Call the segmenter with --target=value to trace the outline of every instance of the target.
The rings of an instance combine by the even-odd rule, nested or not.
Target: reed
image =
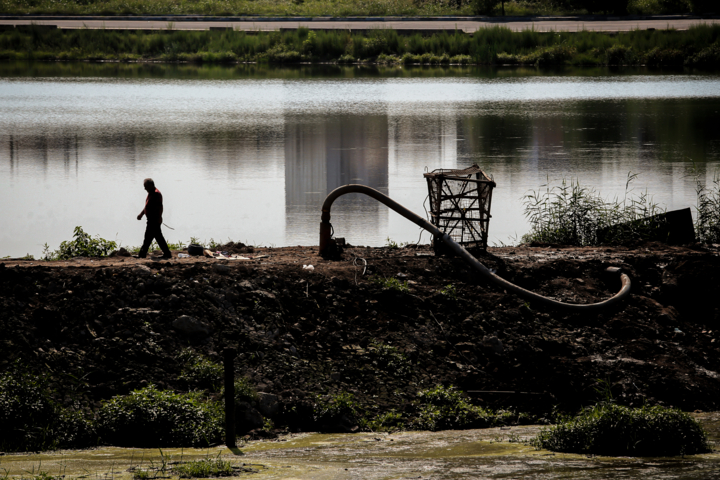
[[[613,65],[692,66],[717,67],[720,63],[720,26],[698,25],[686,31],[633,31],[612,36],[596,32],[538,32],[531,30],[515,32],[500,26],[483,29],[471,35],[458,31],[426,35],[403,36],[394,30],[377,30],[364,35],[342,31],[311,31],[305,28],[284,32],[202,31],[183,31],[171,30],[154,32],[94,30],[46,30],[34,26],[0,32],[0,60],[78,60],[151,61],[213,63],[257,62],[262,63],[332,62],[350,63],[357,62],[439,64],[448,63],[473,64],[592,65]]]

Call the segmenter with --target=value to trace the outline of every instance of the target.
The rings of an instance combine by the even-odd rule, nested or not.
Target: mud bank
[[[247,262],[192,258],[164,262],[120,257],[51,262],[5,260],[0,266],[0,372],[18,363],[52,376],[51,386],[63,403],[89,412],[98,408],[101,401],[152,383],[163,389],[188,390],[178,355],[187,346],[219,363],[224,346],[238,347],[237,370],[261,391],[276,394],[280,403],[272,416],[276,426],[288,426],[291,431],[338,430],[345,426],[319,424],[313,420],[314,396],[352,392],[367,417],[391,410],[412,417],[419,389],[451,384],[469,393],[474,404],[532,413],[540,421],[557,405],[568,412],[598,400],[597,379],[610,381],[615,398],[626,405],[665,404],[688,410],[720,410],[720,309],[720,259],[718,249],[673,247],[652,243],[630,248],[492,247],[481,260],[505,278],[534,291],[570,302],[589,303],[605,299],[619,290],[619,279],[602,273],[609,266],[621,266],[633,279],[631,299],[616,308],[596,314],[575,315],[544,309],[525,302],[480,279],[458,259],[435,256],[430,248],[347,248],[339,261],[322,260],[312,247],[258,249],[255,253],[269,257]],[[378,344],[394,346],[406,360],[390,361],[379,353]],[[186,315],[196,328],[187,330],[176,320]],[[403,289],[387,288],[393,277]],[[314,265],[313,273],[301,269],[306,264]]]

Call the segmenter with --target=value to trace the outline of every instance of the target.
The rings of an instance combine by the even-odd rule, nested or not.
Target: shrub
[[[555,451],[574,453],[583,453],[614,456],[660,456],[691,455],[710,451],[707,435],[698,422],[689,415],[678,410],[659,406],[651,407],[633,408],[617,405],[611,402],[602,402],[586,409],[579,415],[558,425],[542,430],[533,442],[537,447]]]
[[[720,45],[715,44],[703,49],[695,55],[690,57],[686,61],[687,66],[705,67],[715,67],[720,66]]]
[[[415,428],[434,431],[444,429],[481,428],[493,426],[503,423],[503,417],[509,414],[499,416],[490,411],[469,403],[463,398],[462,393],[452,386],[446,387],[439,385],[434,388],[421,391],[417,394],[421,405],[418,417],[415,421]]]
[[[246,377],[241,377],[236,379],[234,383],[235,394],[235,398],[236,402],[244,402],[252,404],[258,400],[258,396],[257,392],[255,388]]]
[[[477,15],[491,15],[497,6],[500,2],[500,0],[473,0],[472,5],[473,13]]]
[[[360,405],[355,399],[353,394],[345,392],[341,392],[335,395],[332,395],[324,399],[320,397],[316,397],[313,409],[315,421],[322,419],[337,419],[343,416],[354,418],[358,416]]]
[[[605,51],[605,63],[608,65],[627,65],[636,63],[636,57],[632,48],[621,45],[614,45]]]
[[[675,65],[679,66],[683,65],[685,58],[683,52],[677,49],[661,49],[656,47],[645,54],[645,64],[651,66]]]
[[[216,391],[220,389],[222,385],[224,370],[223,366],[194,353],[190,350],[186,350],[179,356],[186,361],[181,374],[180,379],[186,381],[191,388],[197,388],[205,390]]]
[[[345,64],[353,63],[355,62],[355,58],[351,55],[347,54],[343,54],[338,60],[338,63]]]
[[[108,255],[117,248],[116,242],[106,240],[97,236],[93,238],[87,233],[83,231],[82,226],[76,226],[74,230],[74,240],[70,241],[63,241],[60,245],[59,249],[54,252],[50,252],[47,244],[45,245],[44,260],[63,260],[78,257],[103,257]]]
[[[223,428],[223,416],[219,404],[204,401],[199,393],[177,394],[170,391],[160,391],[152,385],[140,390],[136,390],[125,396],[118,396],[103,404],[97,415],[97,431],[102,443],[120,446],[136,447],[207,446],[221,439]]]
[[[87,446],[92,435],[91,425],[78,413],[64,409],[51,398],[46,379],[23,371],[14,370],[0,374],[0,451],[28,451]]]
[[[574,48],[564,44],[560,44],[538,50],[520,59],[520,63],[534,64],[538,66],[549,65],[558,65],[563,64],[573,56],[575,52]]]
[[[716,0],[688,0],[688,3],[692,12],[695,13],[716,13],[720,11],[720,7],[718,5]]]
[[[376,416],[371,420],[362,419],[361,425],[364,430],[375,432],[391,432],[403,429],[404,425],[402,414],[398,413],[399,412],[392,411],[383,413]]]

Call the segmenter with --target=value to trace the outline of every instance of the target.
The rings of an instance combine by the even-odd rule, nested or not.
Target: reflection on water
[[[176,230],[165,232],[171,240],[214,237],[270,245],[316,244],[321,202],[327,193],[345,183],[362,183],[377,188],[421,214],[427,189],[422,173],[427,169],[463,167],[476,162],[497,180],[489,239],[498,242],[527,231],[520,197],[550,180],[573,176],[608,196],[623,195],[628,172],[641,173],[634,190],[653,192],[655,201],[674,209],[694,204],[694,183],[684,174],[693,161],[708,179],[720,163],[720,134],[716,126],[720,109],[720,76],[658,75],[639,70],[624,74],[595,70],[548,72],[511,69],[360,69],[352,67],[312,67],[273,69],[262,67],[97,66],[85,64],[35,65],[0,64],[0,221],[0,254],[7,255],[39,254],[44,241],[53,246],[70,237],[74,225],[126,244],[139,244],[144,226],[134,219],[144,200],[142,178],[153,176],[166,201],[165,222]],[[387,237],[399,242],[418,240],[417,227],[360,194],[340,199],[332,211],[336,233],[354,244],[383,245]]]

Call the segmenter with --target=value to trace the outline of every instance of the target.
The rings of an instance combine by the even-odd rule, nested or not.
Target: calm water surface
[[[359,69],[355,67],[322,67],[283,69],[157,66],[49,65],[0,64],[0,255],[39,254],[45,241],[53,247],[71,237],[74,226],[130,246],[141,243],[145,223],[135,220],[144,203],[143,178],[152,176],[165,198],[165,222],[176,230],[164,230],[169,240],[230,239],[262,245],[317,245],[320,204],[330,190],[347,183],[370,184],[422,215],[427,189],[422,173],[427,170],[481,165],[496,181],[489,238],[495,243],[510,242],[529,230],[523,215],[522,196],[548,182],[573,177],[610,197],[623,194],[628,172],[641,174],[634,184],[635,194],[648,190],[657,202],[671,209],[695,205],[694,183],[685,173],[694,162],[708,181],[720,164],[720,76],[595,70],[562,71],[455,69]],[[383,245],[388,237],[398,242],[418,241],[418,228],[364,196],[349,196],[338,201],[332,212],[336,234],[357,245]]]

